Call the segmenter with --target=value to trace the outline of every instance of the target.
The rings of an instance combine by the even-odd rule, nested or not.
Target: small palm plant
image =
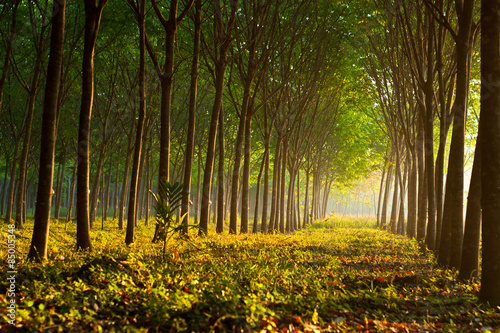
[[[183,223],[186,214],[176,221],[177,210],[180,208],[183,198],[189,194],[185,192],[184,193],[182,185],[177,182],[172,184],[167,181],[165,182],[160,182],[159,185],[158,196],[151,192],[156,201],[156,220],[158,236],[159,239],[163,240],[164,244],[163,249],[163,256],[165,259],[166,251],[166,246],[169,239],[173,236],[183,234],[185,226]]]

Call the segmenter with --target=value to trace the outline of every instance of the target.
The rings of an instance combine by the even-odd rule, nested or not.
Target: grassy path
[[[55,224],[51,230],[51,260],[43,265],[18,261],[16,281],[17,328],[7,324],[6,279],[0,281],[0,331],[64,331],[79,332],[98,331],[165,332],[186,331],[247,332],[262,331],[343,332],[350,331],[389,332],[492,331],[500,331],[500,311],[477,303],[479,284],[462,284],[449,272],[437,268],[432,257],[419,254],[415,242],[374,229],[341,227],[334,221],[328,221],[318,228],[309,228],[292,235],[243,235],[235,236],[210,234],[206,239],[193,238],[187,241],[170,241],[166,260],[159,259],[161,245],[151,245],[149,231],[142,231],[134,248],[124,248],[122,234],[117,230],[92,233],[95,249],[92,254],[76,253],[71,250],[75,230],[64,231],[63,224]],[[18,252],[27,253],[30,228],[18,234]],[[7,255],[5,243],[0,253],[5,268]]]

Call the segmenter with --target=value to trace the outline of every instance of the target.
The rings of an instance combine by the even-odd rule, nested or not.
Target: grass
[[[90,253],[73,251],[76,232],[74,223],[68,224],[68,230],[64,231],[64,223],[54,222],[51,227],[49,261],[42,264],[17,261],[16,289],[17,315],[16,327],[7,324],[7,284],[5,278],[0,281],[0,331],[57,332],[181,332],[233,332],[273,331],[334,332],[358,331],[377,332],[454,332],[487,331],[496,332],[500,331],[500,310],[477,302],[479,283],[465,284],[457,280],[453,272],[439,269],[432,255],[419,253],[417,244],[413,241],[375,229],[372,222],[336,217],[314,223],[309,227],[292,235],[264,235],[258,234],[218,235],[211,231],[207,237],[169,241],[166,260],[161,259],[161,244],[151,244],[153,228],[139,226],[135,245],[127,248],[124,244],[124,232],[114,228],[92,231],[94,251]],[[26,256],[32,231],[32,220],[25,230],[17,233],[17,250],[22,259]],[[7,247],[3,244],[0,254],[7,271]]]

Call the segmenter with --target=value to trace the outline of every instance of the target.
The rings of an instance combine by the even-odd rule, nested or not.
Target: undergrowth
[[[480,331],[498,331],[500,327],[500,310],[477,303],[479,283],[466,284],[457,280],[453,272],[439,269],[432,255],[420,253],[416,242],[375,229],[371,221],[331,219],[317,222],[307,228],[290,235],[264,235],[260,234],[218,235],[211,231],[205,238],[171,239],[167,245],[165,259],[162,255],[162,244],[152,244],[153,228],[138,226],[136,245],[124,246],[124,232],[114,228],[92,231],[94,252],[74,252],[76,230],[72,223],[65,232],[64,223],[53,222],[50,231],[49,260],[41,264],[22,260],[17,262],[16,291],[17,314],[15,327],[7,324],[7,282],[5,278],[0,282],[1,331],[106,332],[195,332],[312,331],[424,332],[447,331],[457,332]],[[26,257],[32,230],[32,220],[25,230],[17,232],[17,250],[22,259]],[[4,243],[0,253],[5,271],[7,271],[7,248]]]

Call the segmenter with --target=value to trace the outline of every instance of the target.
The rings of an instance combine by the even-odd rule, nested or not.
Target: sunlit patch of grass
[[[216,234],[211,227],[207,236],[172,239],[167,243],[166,258],[161,258],[162,244],[151,244],[154,225],[146,228],[139,222],[136,243],[128,248],[124,244],[124,231],[118,230],[116,221],[106,221],[104,232],[97,229],[92,232],[94,250],[90,253],[74,251],[75,225],[71,224],[64,230],[64,223],[54,222],[51,227],[49,262],[41,263],[18,262],[18,326],[26,331],[145,331],[281,331],[297,329],[303,331],[412,331],[428,330],[472,331],[496,326],[500,319],[500,312],[477,303],[478,284],[460,284],[451,272],[437,268],[434,258],[420,253],[416,242],[372,228],[373,221],[357,222],[353,219],[334,217],[328,220],[316,222],[313,226],[287,235],[242,234],[238,235]],[[32,221],[25,230],[18,233],[20,251],[27,252]],[[6,296],[0,290],[0,316],[5,319]],[[5,291],[4,281],[0,286]]]

